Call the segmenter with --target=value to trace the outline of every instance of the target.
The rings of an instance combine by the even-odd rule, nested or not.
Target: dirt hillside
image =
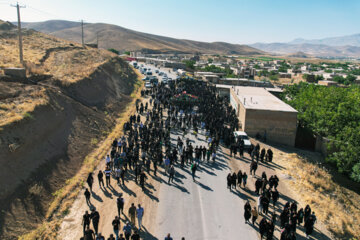
[[[38,226],[43,220],[50,203],[56,194],[56,191],[65,185],[67,180],[76,174],[81,166],[85,157],[114,127],[116,119],[132,99],[131,94],[138,77],[127,63],[107,51],[82,47],[77,44],[66,41],[31,30],[24,30],[24,57],[27,68],[27,79],[19,79],[0,75],[0,162],[1,166],[0,171],[0,239],[15,239],[19,236]],[[0,22],[0,26],[5,23],[7,27],[0,27],[0,67],[18,67],[17,58],[18,54],[17,50],[15,29],[7,23]]]

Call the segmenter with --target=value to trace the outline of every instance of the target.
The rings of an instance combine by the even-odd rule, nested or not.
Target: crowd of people
[[[230,155],[236,157],[238,152],[241,158],[247,150],[251,158],[249,175],[256,176],[257,167],[259,162],[273,162],[273,153],[271,149],[260,148],[259,144],[248,149],[244,148],[244,142],[234,137],[233,132],[238,129],[239,123],[235,112],[225,99],[217,95],[215,87],[207,85],[206,82],[183,79],[178,81],[176,85],[172,82],[167,86],[160,84],[152,89],[142,91],[142,95],[150,100],[145,103],[136,101],[136,111],[123,126],[124,134],[112,142],[110,151],[105,160],[106,168],[97,172],[98,183],[100,188],[112,188],[111,181],[113,177],[119,186],[125,186],[129,180],[134,180],[145,192],[147,187],[146,182],[151,171],[156,177],[159,167],[163,169],[164,174],[168,176],[168,183],[173,182],[176,177],[176,167],[191,169],[193,181],[196,181],[196,172],[199,165],[203,162],[216,162],[218,144],[222,143],[230,149]],[[124,205],[125,201],[121,192],[116,201],[118,211],[112,222],[113,232],[107,239],[134,240],[140,239],[142,227],[142,220],[145,212],[140,203],[137,208],[133,202],[126,215],[124,211]],[[279,196],[277,189],[279,182],[278,176],[274,175],[268,179],[264,171],[261,177],[257,178],[255,185],[255,192],[259,195],[257,207],[252,207],[248,201],[245,205],[245,222],[255,224],[259,215],[265,215],[269,214],[270,201],[275,206]],[[316,220],[315,214],[309,214],[308,209],[297,211],[296,203],[285,205],[280,217],[282,231],[281,240],[294,239],[297,224],[301,224],[304,218],[306,231],[309,236]],[[93,173],[89,173],[87,180],[88,187],[84,193],[87,204],[91,207],[91,214],[87,210],[83,216],[83,224],[84,240],[101,240],[106,238],[98,230],[100,214],[91,204],[94,179]],[[227,184],[230,191],[239,187],[246,187],[248,175],[245,170],[227,175]],[[259,223],[259,230],[262,237],[272,238],[277,217],[274,211],[269,222],[264,216]],[[195,137],[201,130],[206,136],[206,144],[201,146],[193,146],[190,140],[184,137],[191,128]],[[197,97],[190,102],[175,100],[173,96],[189,93]],[[184,133],[176,139],[176,144],[172,144],[170,135],[172,130]],[[122,215],[126,223],[121,227],[121,219]],[[172,239],[169,233],[164,239]]]
[[[128,175],[134,175],[133,179],[145,192],[147,175],[152,171],[155,177],[159,167],[163,168],[169,183],[175,180],[175,163],[181,168],[190,168],[193,180],[196,181],[196,173],[198,166],[202,162],[216,162],[216,150],[221,139],[230,138],[237,125],[237,120],[232,109],[225,104],[224,100],[216,95],[215,88],[207,85],[203,82],[184,79],[178,82],[176,88],[173,83],[165,87],[162,83],[151,90],[143,91],[142,96],[149,96],[149,101],[144,104],[140,101],[136,102],[136,114],[132,115],[123,127],[125,134],[112,142],[110,154],[105,157],[106,166],[104,170],[97,173],[99,188],[112,188],[111,179],[115,178],[118,184],[123,186],[131,179]],[[120,218],[123,213],[124,200],[121,194],[117,200],[118,213],[112,222],[114,233],[107,239],[139,239],[139,231],[141,231],[144,210],[139,203],[138,208],[132,203],[128,213],[128,220],[121,230],[120,225]],[[86,212],[83,216],[83,225],[84,239],[105,239],[98,230],[100,215],[92,205],[91,193],[94,180],[93,173],[90,173],[87,179],[88,188],[86,188],[84,193],[87,204],[91,207],[91,213]],[[206,145],[200,146],[193,146],[189,139],[178,137],[176,146],[171,145],[170,134],[172,128],[183,132],[183,137],[191,128],[196,136],[200,130],[206,134]],[[182,94],[190,92],[197,97],[196,104],[198,109],[194,111],[193,105],[186,101],[180,102],[172,102],[172,97],[177,94]],[[137,227],[135,223],[136,217],[138,221]],[[166,239],[171,239],[170,234]],[[91,222],[93,227],[89,226]]]
[[[259,151],[260,147],[258,143],[254,148],[249,150],[249,155],[251,156],[250,171],[250,175],[256,178],[254,189],[257,196],[257,206],[251,207],[250,201],[246,201],[244,208],[244,213],[245,223],[251,223],[255,226],[258,216],[263,215],[264,217],[258,222],[259,232],[262,240],[264,237],[268,240],[273,239],[275,228],[275,223],[279,217],[281,232],[280,240],[296,240],[296,227],[304,222],[305,233],[307,238],[312,234],[316,220],[315,212],[311,212],[311,208],[308,204],[305,208],[305,210],[302,208],[297,211],[298,207],[295,201],[286,203],[281,211],[280,216],[277,217],[275,209],[280,195],[277,189],[279,182],[277,175],[273,175],[268,178],[266,172],[262,172],[261,176],[256,176],[256,172],[259,160],[262,162],[266,161],[271,162],[273,155],[271,149],[265,150],[264,147],[259,155]],[[246,172],[239,170],[238,173],[229,173],[227,177],[227,185],[230,191],[238,186],[241,188],[242,183],[244,188],[246,187],[247,177]],[[230,153],[236,155],[236,149],[240,146],[235,144]],[[268,212],[272,202],[273,212]],[[268,220],[265,216],[270,215]]]

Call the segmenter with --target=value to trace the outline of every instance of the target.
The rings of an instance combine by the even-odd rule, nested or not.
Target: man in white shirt
[[[109,155],[108,154],[105,160],[106,160],[106,166],[109,167],[110,167],[110,162],[111,160]]]

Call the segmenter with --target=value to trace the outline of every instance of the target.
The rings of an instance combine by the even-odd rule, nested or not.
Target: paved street
[[[226,186],[226,177],[230,170],[221,152],[219,151],[216,163],[201,163],[197,174],[196,182],[193,182],[189,166],[182,171],[178,166],[174,183],[168,184],[162,184],[158,194],[159,201],[158,212],[155,224],[157,226],[155,234],[160,239],[168,233],[171,233],[174,239],[181,239],[181,237],[194,240],[199,239],[234,239],[245,235],[247,239],[257,239],[256,231],[250,226],[244,223],[243,211],[244,201],[240,198],[241,194],[238,195],[229,191]],[[199,134],[197,139],[192,135],[188,133],[186,137],[191,138],[193,146],[207,145],[204,136]],[[172,134],[173,143],[176,144],[177,134]]]

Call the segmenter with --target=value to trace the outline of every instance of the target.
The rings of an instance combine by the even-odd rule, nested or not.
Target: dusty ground
[[[126,215],[131,203],[140,204],[144,207],[145,213],[143,221],[146,231],[141,232],[142,237],[146,239],[150,239],[151,234],[154,230],[153,217],[156,215],[158,202],[157,193],[160,183],[152,178],[148,178],[147,183],[147,191],[143,192],[140,187],[133,180],[133,176],[128,174],[126,186],[117,185],[115,179],[112,179],[112,187],[103,189],[100,189],[96,179],[94,184],[92,198],[92,206],[96,207],[100,214],[100,219],[99,230],[103,235],[108,237],[113,232],[111,223],[117,213],[116,200],[119,194],[122,193],[125,200],[125,206],[124,208]],[[69,210],[69,214],[64,219],[60,227],[58,239],[70,240],[75,239],[80,239],[82,232],[81,220],[85,210],[89,210],[91,206],[88,206],[83,195],[83,191],[81,191],[71,208]],[[96,169],[94,172],[96,173],[100,170],[104,170],[105,164],[105,159]],[[121,227],[128,219],[123,214],[121,217]],[[148,98],[143,100],[144,103],[149,100]],[[144,117],[142,115],[142,121],[144,121]]]

